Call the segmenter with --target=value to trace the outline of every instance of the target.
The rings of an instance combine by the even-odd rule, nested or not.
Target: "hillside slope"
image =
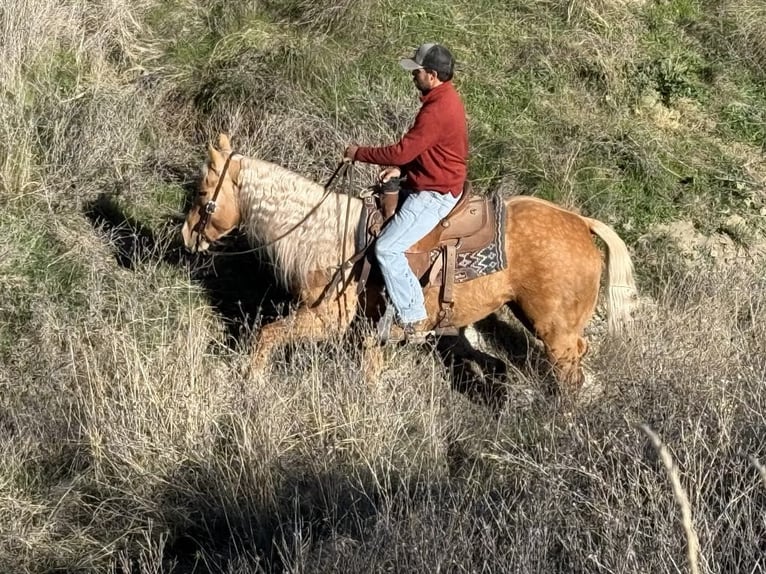
[[[25,0],[0,5],[0,506],[0,563],[3,572],[552,572],[666,572],[693,566],[701,572],[764,572],[766,481],[766,269],[763,258],[766,200],[766,6],[757,0],[572,0],[566,3],[511,0],[387,0],[266,0],[238,4],[216,0],[59,1]],[[362,378],[361,353],[346,340],[284,349],[264,379],[244,376],[252,331],[285,311],[286,299],[267,264],[251,255],[192,258],[178,249],[179,214],[188,207],[208,140],[227,130],[239,151],[275,162],[322,182],[327,178],[347,143],[389,143],[406,130],[419,105],[410,80],[396,61],[424,40],[447,43],[460,61],[456,84],[464,97],[470,124],[470,178],[479,192],[541,196],[609,223],[629,244],[647,305],[631,339],[607,340],[594,321],[588,367],[594,385],[576,406],[547,394],[537,344],[503,312],[476,325],[486,347],[503,360],[499,372],[445,359],[429,348],[388,348],[386,376],[372,389]],[[670,479],[642,425],[654,430],[667,447],[691,516],[684,528]],[[358,168],[360,186],[371,180],[373,167]]]

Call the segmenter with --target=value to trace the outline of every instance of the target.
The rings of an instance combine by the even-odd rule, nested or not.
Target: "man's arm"
[[[352,160],[391,166],[402,166],[409,163],[419,156],[422,152],[436,144],[440,138],[440,126],[434,113],[427,109],[421,109],[411,129],[404,135],[400,141],[393,145],[380,147],[365,147],[349,146],[346,151],[346,157],[349,157],[348,153],[353,152]]]

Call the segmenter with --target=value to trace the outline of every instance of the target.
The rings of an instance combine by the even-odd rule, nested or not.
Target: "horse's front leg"
[[[279,347],[287,343],[292,339],[299,339],[315,341],[327,340],[333,336],[341,335],[347,330],[353,318],[355,311],[355,302],[341,299],[330,301],[314,307],[307,305],[302,305],[293,313],[286,317],[264,326],[258,334],[251,354],[250,367],[250,374],[263,373],[269,366],[272,353]]]

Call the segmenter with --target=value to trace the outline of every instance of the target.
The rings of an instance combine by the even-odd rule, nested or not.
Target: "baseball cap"
[[[452,55],[448,49],[440,44],[432,43],[425,43],[418,47],[411,58],[404,58],[400,60],[400,65],[406,70],[411,71],[423,68],[445,73],[451,75],[454,68],[454,60]]]

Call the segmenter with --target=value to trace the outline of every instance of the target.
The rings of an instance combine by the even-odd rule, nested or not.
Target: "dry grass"
[[[532,403],[509,401],[491,406],[458,391],[449,371],[430,352],[413,349],[391,350],[386,377],[372,388],[361,379],[359,354],[340,341],[318,346],[298,342],[262,380],[245,380],[238,374],[246,356],[210,346],[220,335],[214,318],[193,290],[178,309],[161,270],[150,265],[140,271],[144,279],[104,285],[94,275],[87,309],[68,319],[40,311],[35,346],[46,351],[34,369],[54,375],[48,386],[27,369],[26,392],[8,384],[4,412],[4,562],[17,571],[42,571],[52,568],[100,569],[125,563],[146,572],[175,563],[184,572],[195,562],[203,571],[269,569],[278,564],[290,570],[335,571],[396,569],[418,571],[443,564],[467,571],[513,563],[527,571],[606,570],[627,572],[668,570],[684,556],[684,535],[667,507],[674,496],[632,422],[646,421],[663,435],[678,461],[673,474],[687,485],[700,537],[702,573],[763,568],[758,540],[764,535],[758,509],[763,502],[763,483],[746,458],[763,459],[763,403],[759,387],[764,375],[763,285],[748,295],[737,281],[708,278],[687,286],[674,280],[653,312],[643,317],[645,331],[628,343],[605,344],[591,360],[591,370],[605,390],[602,398],[569,412],[558,409],[533,374],[512,375],[495,381],[513,393],[531,385]],[[165,284],[164,295],[148,306],[142,295]],[[702,333],[719,341],[714,352],[700,346]],[[31,355],[20,358],[31,369]]]
[[[735,31],[733,47],[745,61],[766,76],[766,32],[763,25],[766,20],[766,10],[762,3],[745,0],[732,0],[722,3],[724,15],[735,23]]]
[[[255,571],[420,571],[438,568],[503,570],[510,563],[527,572],[573,571],[669,571],[685,560],[686,539],[674,512],[667,512],[674,495],[637,425],[646,422],[662,436],[677,465],[672,467],[686,488],[700,542],[699,572],[762,570],[764,482],[748,459],[763,460],[764,406],[761,387],[765,375],[764,281],[750,274],[670,274],[655,304],[639,315],[640,328],[631,341],[603,341],[588,364],[603,393],[573,409],[558,407],[539,378],[522,363],[506,375],[471,381],[473,393],[462,390],[459,377],[426,349],[389,349],[386,376],[372,387],[361,378],[361,354],[341,340],[319,345],[299,341],[275,360],[267,377],[247,381],[240,373],[248,356],[219,345],[222,327],[198,290],[161,262],[161,250],[115,281],[103,273],[110,265],[109,253],[95,242],[75,256],[88,275],[85,307],[70,315],[40,304],[27,342],[4,366],[15,377],[3,383],[3,540],[0,555],[11,572],[123,569],[138,571]],[[513,338],[508,326],[483,328],[490,347],[501,349]],[[493,382],[508,397],[484,403],[480,390]]]
[[[683,270],[672,255],[655,249],[643,290],[654,302],[640,311],[632,338],[611,341],[594,326],[588,366],[594,385],[575,405],[547,394],[535,345],[502,315],[478,324],[486,349],[507,361],[507,371],[492,373],[477,362],[450,361],[431,348],[386,348],[386,373],[374,385],[363,379],[363,356],[352,340],[296,341],[277,356],[266,376],[245,378],[250,330],[277,314],[279,294],[268,267],[245,257],[190,261],[173,244],[172,212],[182,210],[210,134],[227,127],[244,153],[255,153],[322,180],[348,140],[386,141],[404,130],[415,108],[406,78],[369,83],[369,70],[348,60],[349,46],[337,46],[338,60],[322,61],[341,38],[378,30],[374,2],[345,2],[343,20],[324,3],[228,8],[222,2],[164,2],[167,37],[145,31],[156,3],[23,1],[1,7],[0,74],[0,414],[0,562],[3,572],[380,572],[670,572],[696,568],[700,572],[765,572],[766,456],[766,289],[762,263]],[[531,23],[547,21],[549,9],[573,28],[565,39],[532,38],[559,71],[586,66],[599,81],[591,93],[585,81],[547,95],[539,83],[528,88],[556,118],[582,125],[583,146],[549,147],[548,123],[530,142],[542,160],[538,172],[575,204],[580,156],[602,146],[653,170],[656,150],[672,136],[613,103],[586,118],[578,94],[620,93],[630,91],[620,67],[631,60],[642,2],[571,2],[568,16],[549,2],[531,16],[516,4],[492,8]],[[648,141],[608,140],[611,113]],[[461,15],[467,47],[494,12]],[[500,58],[481,65],[512,61],[516,44],[491,46]],[[201,45],[208,26],[215,31],[207,53],[184,34],[184,21]],[[661,461],[640,427],[644,424],[662,438]],[[404,20],[396,38],[380,43],[410,45]],[[573,41],[583,46],[578,58],[557,53]],[[217,91],[184,93],[210,79]],[[531,119],[514,111],[514,125],[530,129]],[[679,522],[673,497],[692,513]],[[646,246],[636,262],[639,271],[650,264]],[[467,73],[466,91],[480,96]],[[618,169],[605,166],[601,176],[611,177]],[[227,32],[255,14],[247,27]],[[323,73],[306,72],[309,62]]]
[[[692,512],[688,497],[680,481],[678,469],[674,464],[671,456],[657,435],[647,425],[642,425],[642,430],[648,435],[659,454],[660,458],[668,473],[676,500],[680,508],[683,526],[687,541],[687,548],[689,567],[692,574],[699,574],[698,558],[699,548],[699,540],[692,519]]]

